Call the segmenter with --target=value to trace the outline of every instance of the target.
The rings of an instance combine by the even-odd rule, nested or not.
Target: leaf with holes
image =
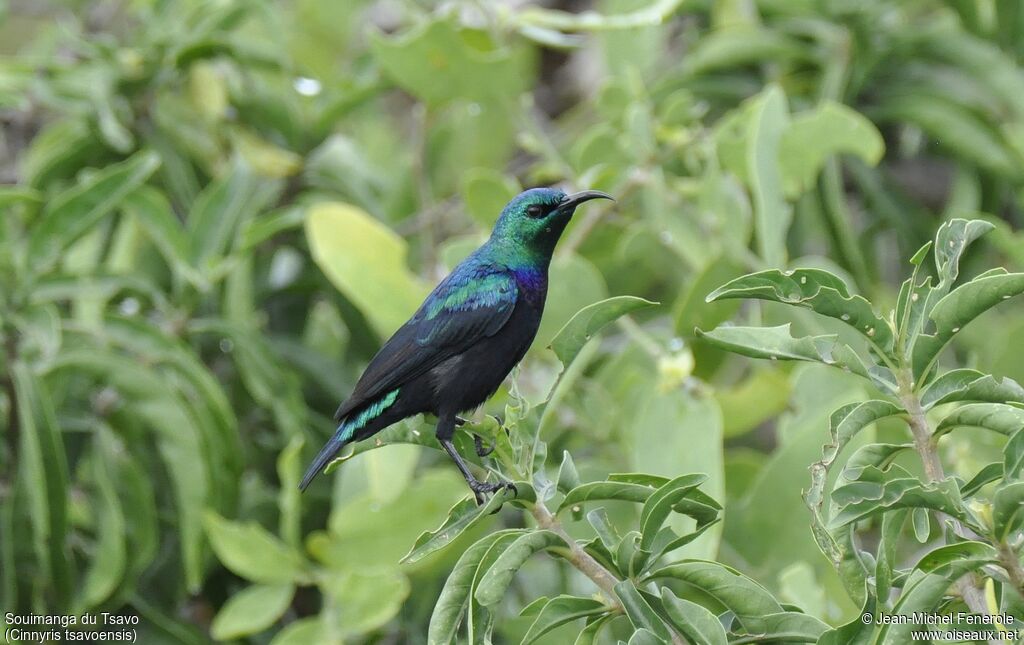
[[[889,353],[893,344],[893,334],[889,324],[876,314],[867,300],[858,295],[851,295],[845,282],[830,272],[818,269],[796,269],[789,271],[769,270],[739,277],[720,287],[707,296],[707,302],[737,298],[766,300],[805,308],[846,323],[884,351]]]
[[[912,353],[914,375],[919,380],[926,377],[943,349],[962,328],[984,312],[1000,303],[1024,292],[1024,273],[1007,273],[1002,269],[996,269],[980,276],[956,288],[936,303],[929,315],[935,326],[935,332],[931,334],[923,333],[917,337]]]
[[[867,377],[867,372],[862,361],[850,347],[837,341],[837,335],[808,336],[799,338],[792,337],[789,323],[774,327],[756,327],[722,326],[710,331],[695,330],[696,335],[713,346],[749,357],[774,360],[788,360],[818,362],[837,367]]]

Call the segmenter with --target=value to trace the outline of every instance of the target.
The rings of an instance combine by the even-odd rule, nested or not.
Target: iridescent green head
[[[550,256],[559,238],[565,229],[577,206],[592,199],[614,199],[605,193],[597,191],[583,191],[571,194],[552,188],[533,188],[520,193],[505,206],[492,232],[491,241],[510,244],[525,251]]]

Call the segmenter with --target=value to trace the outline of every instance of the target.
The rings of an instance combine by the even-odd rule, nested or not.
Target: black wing
[[[480,340],[498,332],[510,318],[518,297],[518,286],[514,276],[505,270],[477,267],[458,268],[437,286],[417,311],[384,345],[374,357],[360,378],[351,396],[339,406],[334,419],[339,421],[351,412],[425,373],[445,360],[466,350]]]

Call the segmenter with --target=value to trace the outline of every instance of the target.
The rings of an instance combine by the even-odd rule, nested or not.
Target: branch
[[[998,542],[997,549],[1000,563],[1006,571],[1010,581],[1019,595],[1024,599],[1024,570],[1020,563],[1019,557],[1015,550],[1004,542]]]
[[[936,482],[945,479],[945,473],[938,455],[937,446],[933,433],[918,395],[913,388],[913,376],[908,368],[898,371],[898,383],[901,401],[909,415],[909,425],[914,436],[915,448],[921,457],[926,477],[929,482]],[[974,584],[974,576],[970,574],[960,578],[953,587],[972,612],[981,615],[990,615],[982,590]],[[939,513],[940,518],[945,518],[951,523],[956,533],[963,535],[965,530],[958,520]]]
[[[604,593],[612,607],[617,611],[622,611],[622,606],[614,590],[615,585],[620,581],[610,572],[583,549],[579,545],[565,530],[560,522],[539,499],[532,507],[531,512],[540,527],[552,531],[558,535],[565,541],[569,551],[566,559],[578,570],[594,582]]]

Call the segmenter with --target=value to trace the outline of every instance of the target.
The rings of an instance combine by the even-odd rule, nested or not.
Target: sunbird
[[[488,240],[460,263],[428,296],[411,318],[381,347],[359,379],[350,397],[339,405],[334,418],[339,426],[308,468],[299,486],[303,491],[346,444],[367,438],[397,422],[423,412],[437,416],[436,437],[469,484],[478,504],[484,503],[483,495],[514,486],[505,480],[492,483],[477,481],[451,442],[457,425],[463,423],[459,414],[475,409],[486,402],[528,350],[538,330],[547,296],[548,272],[555,246],[579,204],[595,199],[614,199],[606,193],[590,190],[569,194],[555,188],[533,188],[520,193],[504,207]]]

